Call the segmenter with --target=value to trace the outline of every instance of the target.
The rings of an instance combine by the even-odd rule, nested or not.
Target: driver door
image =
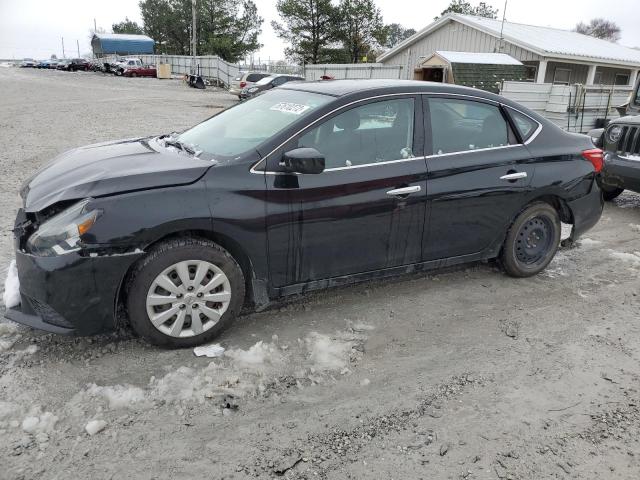
[[[274,288],[363,273],[421,262],[422,242],[426,208],[426,166],[423,154],[424,133],[420,98],[408,95],[382,100],[370,100],[342,110],[299,134],[268,159],[266,179],[267,187],[267,218],[268,248],[271,282]],[[301,147],[316,148],[325,158],[325,171],[319,174],[286,174],[280,165],[284,152]]]

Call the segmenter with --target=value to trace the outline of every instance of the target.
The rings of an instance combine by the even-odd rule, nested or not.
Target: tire
[[[132,72],[130,75],[130,77],[134,78],[138,76],[137,75],[135,72]]]
[[[131,325],[135,332],[149,342],[162,347],[173,348],[192,347],[210,341],[221,333],[241,311],[245,297],[245,285],[243,272],[233,257],[223,248],[209,240],[197,238],[180,238],[164,242],[153,248],[135,267],[127,284],[126,295],[126,305]],[[189,275],[189,281],[196,281],[195,277],[201,266],[207,273],[196,287],[186,287],[176,269],[183,265],[182,275]],[[216,282],[215,290],[205,290],[205,284],[210,281]],[[216,300],[226,296],[226,301],[212,302],[204,298],[215,296]],[[155,317],[158,328],[152,323],[151,316]],[[200,320],[196,325],[194,314]],[[175,292],[164,289],[163,284]],[[165,284],[168,279],[173,285]],[[159,300],[162,305],[153,304]],[[165,296],[171,300],[167,302]]]
[[[122,76],[123,74],[124,73],[120,70],[117,70],[114,72],[116,76]]]
[[[602,192],[604,200],[606,201],[610,201],[614,199],[620,195],[624,190],[623,188],[609,187],[601,187]]]
[[[542,202],[537,202],[528,206],[518,215],[508,232],[501,256],[501,262],[504,269],[507,274],[514,277],[529,277],[537,274],[546,268],[556,254],[560,242],[561,232],[561,224],[558,212],[549,204]]]

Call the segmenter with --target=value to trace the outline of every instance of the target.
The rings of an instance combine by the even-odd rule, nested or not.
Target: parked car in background
[[[37,63],[34,59],[28,58],[24,58],[20,64],[21,69],[22,68],[32,68],[36,66],[38,64]]]
[[[602,153],[587,136],[567,133],[547,119],[510,100],[484,91],[446,84],[395,80],[339,80],[285,84],[224,111],[181,133],[108,142],[68,151],[33,175],[21,188],[22,203],[13,228],[21,304],[5,311],[10,320],[57,333],[91,334],[116,327],[116,312],[125,312],[135,332],[154,344],[183,348],[212,340],[245,308],[263,307],[280,298],[318,289],[474,261],[498,259],[507,274],[516,277],[531,277],[546,268],[560,246],[561,222],[572,224],[571,240],[593,227],[601,216],[603,201],[597,178],[602,167]]]
[[[121,76],[126,68],[138,68],[143,66],[143,62],[138,58],[124,58],[119,60],[111,65],[111,69],[116,76]]]
[[[252,87],[255,83],[264,78],[272,75],[270,73],[262,72],[241,72],[240,75],[232,80],[229,90],[229,93],[236,95],[240,98],[240,95],[243,89]]]
[[[305,81],[304,77],[282,74],[275,74],[261,79],[252,86],[244,88],[239,95],[240,99],[247,99],[259,93],[285,84],[292,81]]]
[[[89,61],[83,58],[75,58],[73,59],[72,59],[69,65],[69,71],[88,71],[90,66],[90,65]]]
[[[71,59],[61,59],[63,60],[59,60],[57,64],[56,69],[70,71]]]
[[[157,77],[157,72],[156,67],[152,65],[144,65],[142,66],[127,66],[123,69],[122,76],[131,77]]]
[[[51,59],[47,59],[41,61],[37,63],[36,67],[39,69],[44,69],[55,68],[57,65],[57,60]]]
[[[617,197],[626,189],[640,193],[640,76],[636,84],[627,104],[617,107],[621,117],[612,120],[606,128],[590,131],[589,135],[594,139],[594,143],[605,150],[603,175],[601,181],[601,186],[605,200],[611,200]]]

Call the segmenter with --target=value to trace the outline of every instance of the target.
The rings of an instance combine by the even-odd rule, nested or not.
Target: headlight
[[[49,256],[62,255],[80,250],[78,243],[82,235],[88,232],[100,215],[101,210],[88,210],[87,206],[90,199],[86,199],[75,204],[54,216],[41,225],[30,237],[27,242],[27,248],[30,253],[40,256]]]
[[[615,125],[608,129],[607,134],[607,140],[611,143],[617,143],[620,138],[622,134],[622,127],[618,125]]]

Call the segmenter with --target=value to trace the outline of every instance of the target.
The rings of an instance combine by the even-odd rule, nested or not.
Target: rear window
[[[246,81],[251,82],[256,82],[267,76],[268,76],[268,74],[254,73],[247,75]]]
[[[533,120],[527,116],[519,112],[509,108],[509,113],[514,121],[515,125],[521,136],[524,141],[528,140],[531,137],[538,127],[538,123]]]

